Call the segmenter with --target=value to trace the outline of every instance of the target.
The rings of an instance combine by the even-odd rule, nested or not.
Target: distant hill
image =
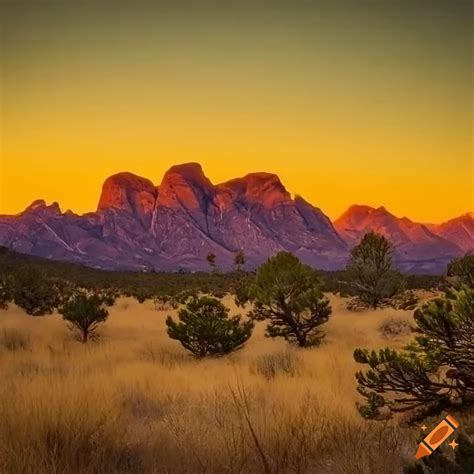
[[[396,263],[402,270],[417,273],[442,273],[449,260],[473,248],[472,215],[451,221],[444,226],[429,226],[415,223],[406,218],[397,218],[383,208],[375,209],[365,206],[353,206],[333,224],[323,212],[298,196],[293,199],[276,174],[254,173],[219,184],[212,184],[196,162],[171,167],[165,174],[160,185],[156,187],[150,180],[128,173],[120,173],[110,177],[104,182],[97,210],[83,215],[76,215],[70,211],[62,212],[57,202],[50,205],[39,199],[18,215],[0,216],[0,244],[18,252],[110,270],[157,271],[175,272],[207,270],[206,254],[215,253],[219,269],[232,270],[234,254],[240,250],[244,251],[248,268],[254,268],[280,250],[291,251],[303,261],[323,270],[335,270],[344,268],[351,247],[369,230],[382,231],[396,246]]]
[[[335,227],[341,236],[351,247],[357,244],[366,232],[374,231],[385,236],[395,246],[395,259],[399,268],[407,272],[425,273],[431,273],[434,269],[445,268],[448,262],[454,257],[464,254],[464,249],[435,230],[434,226],[429,226],[414,222],[406,217],[400,218],[396,217],[383,207],[376,208],[360,205],[353,205],[333,223]]]

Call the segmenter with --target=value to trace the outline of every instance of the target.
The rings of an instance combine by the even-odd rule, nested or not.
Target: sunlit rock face
[[[396,217],[383,207],[375,208],[367,206],[353,205],[333,223],[335,227],[341,237],[352,247],[358,243],[365,233],[372,231],[382,234],[393,244],[395,249],[394,254],[395,260],[400,268],[410,271],[417,270],[430,272],[439,270],[441,273],[450,259],[463,253],[461,248],[454,242],[442,237],[424,224],[416,223],[405,217],[401,218]]]
[[[448,259],[473,248],[472,215],[466,215],[440,226],[432,226],[415,223],[406,218],[397,218],[382,207],[377,209],[366,206],[353,206],[333,224],[325,214],[299,196],[293,198],[276,175],[268,173],[254,173],[219,184],[211,183],[198,163],[189,163],[170,167],[158,187],[148,179],[129,173],[120,173],[106,178],[96,211],[79,216],[70,211],[62,212],[57,202],[48,206],[43,200],[34,201],[24,212],[14,216],[0,216],[0,244],[17,251],[54,259],[66,260],[100,268],[142,271],[193,271],[207,269],[206,255],[210,252],[216,254],[218,266],[223,270],[231,269],[234,255],[239,249],[244,251],[248,268],[254,268],[280,250],[292,251],[304,262],[322,269],[332,270],[343,268],[348,259],[350,248],[358,242],[367,231],[373,230],[384,234],[394,245],[397,265],[404,270],[419,272],[443,272]]]

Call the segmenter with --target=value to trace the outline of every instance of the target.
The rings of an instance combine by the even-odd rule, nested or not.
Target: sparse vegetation
[[[22,267],[16,269],[11,279],[11,297],[15,304],[25,310],[26,313],[33,316],[41,316],[47,314],[51,314],[61,303],[63,295],[61,293],[57,282],[47,277],[45,273],[37,268]]]
[[[241,271],[226,273],[211,272],[181,273],[112,272],[95,269],[64,262],[49,260],[17,253],[0,246],[0,274],[9,284],[8,279],[12,277],[20,266],[27,271],[42,273],[47,279],[58,285],[67,283],[70,288],[61,288],[62,297],[69,295],[74,288],[83,288],[94,291],[101,290],[106,290],[118,295],[135,297],[141,303],[149,299],[158,298],[174,298],[178,301],[183,299],[184,294],[195,294],[199,292],[203,294],[223,295],[229,293],[234,294],[239,289],[242,281],[253,277],[254,273]],[[348,285],[347,277],[344,271],[329,272],[318,271],[321,281],[321,289],[327,292],[336,292],[344,296],[355,295],[353,288]],[[407,275],[407,289],[415,289],[420,288],[429,290],[441,286],[443,282],[443,276],[417,275]],[[9,291],[11,298],[11,286],[4,287]]]
[[[392,268],[392,261],[393,247],[384,236],[373,232],[369,232],[362,238],[361,242],[352,249],[351,254],[351,258],[347,266],[346,272],[349,285],[362,302],[376,309],[384,299],[392,297],[403,289],[403,276]]]
[[[206,259],[211,269],[211,271],[216,272],[217,268],[216,259],[216,255],[213,253],[211,252],[207,254]]]
[[[253,306],[249,314],[254,320],[267,320],[267,336],[272,337],[282,337],[289,342],[304,347],[319,345],[325,336],[318,327],[327,322],[331,313],[331,308],[328,300],[321,291],[321,283],[317,273],[314,269],[300,262],[297,257],[287,252],[280,252],[259,268],[254,279],[246,283],[246,287],[237,296],[237,300],[240,305],[250,301]]]
[[[0,274],[0,309],[7,309],[8,305],[11,301],[12,300],[11,289],[10,285],[8,283],[7,276],[3,275]]]
[[[361,415],[368,418],[390,417],[393,413],[411,411],[414,417],[422,417],[429,413],[438,413],[442,410],[451,407],[457,410],[472,410],[474,403],[474,289],[465,288],[450,293],[444,299],[439,298],[429,302],[414,312],[417,335],[414,342],[402,353],[389,348],[377,352],[358,349],[354,354],[355,360],[370,367],[366,373],[358,372],[356,376],[359,386],[359,392],[365,397],[367,404],[360,406]]]
[[[474,255],[465,255],[467,256],[460,257],[453,260],[448,264],[447,271],[447,279],[450,284],[457,287],[464,285],[474,287]]]
[[[164,314],[157,314],[152,300],[140,304],[133,298],[120,299],[110,310],[110,316],[101,330],[111,343],[85,346],[69,341],[67,329],[58,314],[39,319],[27,317],[14,306],[1,314],[2,327],[15,328],[31,340],[27,351],[2,351],[0,402],[0,472],[7,474],[21,472],[40,474],[97,473],[113,474],[167,472],[200,473],[245,473],[262,472],[262,460],[248,423],[248,419],[271,472],[338,474],[350,472],[399,474],[412,453],[413,445],[408,432],[394,425],[373,425],[362,419],[355,409],[357,395],[352,378],[356,366],[351,360],[352,349],[368,339],[377,344],[384,344],[377,329],[381,318],[388,317],[394,310],[386,309],[354,315],[346,311],[339,298],[331,297],[334,314],[327,324],[328,342],[315,351],[303,351],[290,347],[280,338],[263,338],[264,323],[258,323],[249,342],[231,358],[205,359],[198,361],[186,356],[186,351],[167,336]],[[296,355],[275,359],[276,376],[268,377],[255,369],[260,357],[288,351]],[[237,310],[227,295],[222,303],[234,314]],[[174,318],[178,311],[170,310]]]
[[[9,351],[25,350],[29,348],[30,344],[30,340],[29,336],[14,328],[4,328],[0,335],[0,346],[3,347]]]
[[[256,359],[253,366],[253,370],[257,373],[263,375],[266,379],[271,380],[280,375],[285,375],[291,377],[295,377],[300,373],[303,363],[301,357],[294,351],[285,350],[278,353],[262,355]]]
[[[95,293],[89,294],[83,291],[73,295],[59,310],[62,315],[64,320],[70,323],[70,329],[75,332],[79,333],[82,342],[87,343],[91,338],[96,336],[96,329],[107,320],[108,314],[106,307],[113,304],[113,298],[109,295],[103,295]]]
[[[245,265],[245,256],[243,251],[241,250],[237,252],[234,257],[234,265],[237,272],[238,272],[242,271]]]
[[[228,354],[242,347],[252,334],[253,322],[249,321],[242,322],[239,315],[229,317],[229,310],[218,299],[205,296],[197,298],[193,298],[187,302],[186,307],[178,311],[179,323],[175,322],[170,315],[166,321],[168,336],[179,341],[183,347],[192,353],[195,357],[200,358],[208,356],[219,356]]]
[[[379,329],[381,333],[385,338],[389,339],[395,337],[405,336],[410,334],[411,330],[409,322],[404,319],[397,318],[393,318],[393,317],[386,320],[380,325]]]
[[[393,423],[374,424],[362,419],[354,408],[359,398],[352,382],[356,366],[351,358],[354,348],[371,343],[380,348],[388,342],[380,330],[380,321],[387,321],[391,348],[395,353],[409,343],[412,335],[399,330],[393,322],[405,319],[407,313],[388,307],[351,314],[338,296],[323,297],[318,274],[287,254],[276,278],[241,271],[231,274],[114,274],[0,251],[1,274],[12,277],[19,262],[26,268],[35,268],[60,291],[61,309],[80,295],[96,296],[110,316],[101,331],[111,343],[86,346],[69,341],[67,329],[56,313],[40,320],[27,317],[13,304],[0,317],[0,374],[3,383],[0,392],[0,473],[33,472],[37,474],[191,472],[261,472],[342,474],[347,472],[400,474],[412,458],[413,445],[412,432]],[[257,296],[286,294],[293,310],[305,323],[315,305],[323,311],[333,308],[332,318],[323,317],[328,341],[316,351],[305,351],[285,345],[284,338],[298,344],[295,336],[262,338],[268,321],[255,323],[254,336],[230,358],[195,360],[166,335],[165,310],[178,325],[177,315],[203,294],[224,296],[214,308],[226,321],[236,311],[228,292],[237,292],[237,301],[257,304]],[[456,457],[443,465],[465,470],[469,463],[474,424],[463,404],[453,402],[452,409],[461,419],[466,438]],[[467,305],[459,303],[462,290],[449,298],[452,309],[446,307],[428,318],[427,314],[419,320],[438,321],[445,312],[459,349]],[[459,389],[467,380],[461,367],[433,357],[429,363],[440,364],[441,383],[450,382]],[[323,273],[325,281],[342,288],[341,273]],[[435,347],[425,348],[419,342],[415,357],[436,353]],[[418,334],[433,343],[437,337],[426,331]],[[125,298],[108,308],[120,293],[137,298]],[[320,326],[316,324],[314,337],[320,342]],[[260,284],[259,292],[250,294]],[[440,345],[440,355],[446,348]]]

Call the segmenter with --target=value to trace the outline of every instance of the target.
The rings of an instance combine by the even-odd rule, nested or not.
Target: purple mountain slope
[[[233,257],[237,251],[244,250],[248,268],[255,267],[280,250],[291,251],[305,262],[322,269],[332,270],[343,268],[351,248],[367,230],[381,231],[395,244],[397,262],[401,268],[411,271],[436,272],[443,271],[447,261],[472,246],[472,234],[466,233],[464,220],[462,231],[457,231],[453,223],[436,229],[393,216],[384,209],[374,209],[363,206],[354,206],[333,224],[323,212],[298,196],[293,199],[276,175],[267,173],[253,173],[215,186],[204,174],[199,163],[190,163],[171,167],[165,174],[160,185],[156,187],[150,180],[128,173],[122,173],[109,177],[104,183],[97,210],[83,215],[77,215],[69,211],[62,213],[57,203],[48,206],[43,200],[36,201],[21,213],[13,216],[0,216],[0,244],[16,251],[48,258],[75,262],[99,268],[156,271],[207,270],[206,256],[210,251],[216,255],[219,267],[224,270],[232,268]]]

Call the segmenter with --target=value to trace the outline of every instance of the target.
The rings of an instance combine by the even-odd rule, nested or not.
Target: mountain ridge
[[[277,251],[286,250],[294,253],[305,262],[325,270],[337,270],[345,265],[351,247],[357,243],[365,232],[372,230],[383,233],[395,245],[395,261],[403,271],[432,273],[442,271],[449,260],[474,249],[474,221],[471,212],[438,225],[416,223],[405,217],[398,218],[382,206],[378,208],[362,205],[352,205],[333,223],[322,211],[297,194],[293,198],[276,174],[262,172],[252,173],[214,185],[205,175],[200,164],[194,162],[172,166],[164,175],[158,186],[146,178],[127,172],[117,173],[104,180],[96,211],[78,215],[70,211],[62,212],[57,201],[49,205],[43,200],[37,200],[17,215],[0,215],[0,244],[12,250],[47,258],[71,261],[99,268],[154,271],[203,270],[207,265],[205,258],[209,252],[215,253],[220,267],[224,270],[231,269],[234,253],[242,249],[246,255],[249,268],[257,266]]]

